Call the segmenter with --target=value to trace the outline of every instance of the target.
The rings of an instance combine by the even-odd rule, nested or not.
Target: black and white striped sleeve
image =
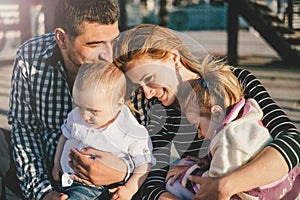
[[[234,68],[233,72],[237,77],[244,88],[245,96],[247,98],[254,98],[258,103],[263,111],[264,115],[262,121],[264,125],[269,131],[274,140],[268,145],[275,148],[282,154],[286,161],[288,165],[290,170],[298,164],[300,159],[300,136],[299,132],[291,121],[281,108],[275,103],[259,80],[252,74],[248,71],[244,69]]]

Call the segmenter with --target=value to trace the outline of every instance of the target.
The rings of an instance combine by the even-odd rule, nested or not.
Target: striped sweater
[[[165,192],[165,177],[168,171],[170,162],[171,144],[174,143],[176,149],[182,158],[187,155],[204,156],[207,151],[207,146],[203,140],[197,139],[197,134],[195,129],[191,126],[186,118],[182,113],[171,106],[165,107],[153,99],[147,100],[141,91],[137,91],[132,99],[134,105],[139,112],[136,116],[140,123],[147,126],[153,145],[153,153],[157,160],[157,164],[151,170],[150,174],[137,195],[135,195],[135,199],[142,199],[153,200],[158,199],[161,194]],[[264,114],[262,121],[264,125],[269,131],[274,140],[268,145],[275,148],[283,155],[288,165],[290,170],[299,163],[300,153],[300,134],[291,121],[280,107],[275,103],[259,80],[247,70],[234,67],[233,72],[237,77],[244,88],[245,98],[254,98],[258,103]]]

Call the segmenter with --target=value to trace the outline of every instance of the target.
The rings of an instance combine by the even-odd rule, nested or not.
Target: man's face
[[[93,23],[83,22],[81,29],[84,31],[72,41],[69,36],[69,42],[66,43],[66,52],[67,56],[66,56],[70,63],[74,65],[79,68],[80,66],[91,53],[97,48],[97,54],[98,52],[97,59],[103,59],[108,61],[112,61],[112,57],[114,40],[119,36],[118,22],[110,25],[102,25],[97,23]]]

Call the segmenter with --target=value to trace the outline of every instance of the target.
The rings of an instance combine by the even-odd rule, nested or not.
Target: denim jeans
[[[74,181],[72,185],[69,187],[64,187],[64,188],[60,186],[60,191],[68,195],[68,200],[79,200],[77,199],[84,200],[90,200],[97,199],[106,200],[110,200],[111,196],[111,195],[109,192],[107,187],[101,186],[97,186],[93,187],[91,186],[85,185],[81,183]]]

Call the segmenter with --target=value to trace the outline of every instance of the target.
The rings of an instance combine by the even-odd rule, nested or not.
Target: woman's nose
[[[150,87],[146,85],[143,85],[142,87],[144,92],[147,99],[152,99],[150,98],[154,97],[155,93],[155,89]]]

